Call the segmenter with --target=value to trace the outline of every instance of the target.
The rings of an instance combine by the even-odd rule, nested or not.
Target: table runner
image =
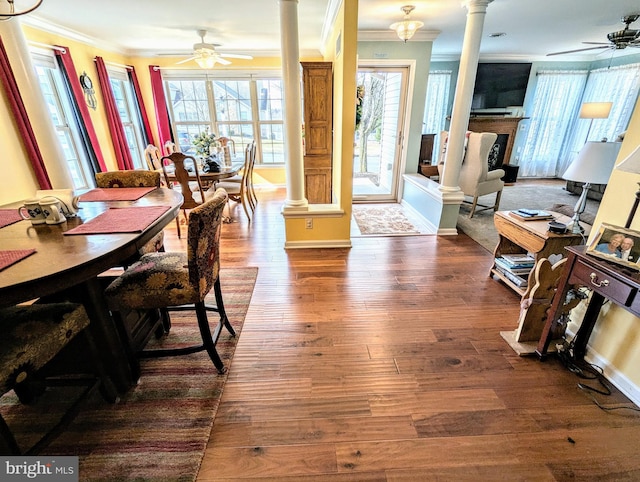
[[[22,249],[20,250],[4,250],[0,251],[0,271],[18,262],[36,252],[36,249]]]
[[[134,201],[139,199],[155,189],[157,187],[135,187],[131,188],[95,188],[81,195],[78,201],[86,202],[109,201]]]
[[[17,209],[0,209],[0,229],[23,219],[19,214]]]
[[[111,234],[122,233],[141,232],[154,222],[163,214],[170,209],[170,206],[152,206],[150,207],[135,207],[111,208],[98,216],[70,230],[64,232],[65,235],[86,234]],[[112,190],[119,190],[120,188]]]

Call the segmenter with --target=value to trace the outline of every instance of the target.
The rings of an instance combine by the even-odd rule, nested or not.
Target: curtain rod
[[[127,70],[132,70],[132,66],[128,65],[121,64],[113,62],[108,61],[104,61],[104,64],[107,65],[115,67],[123,68]],[[93,61],[96,62],[96,58],[94,58]]]
[[[63,53],[67,52],[65,48],[57,46],[47,44],[33,41],[30,41],[29,44],[34,46],[52,49],[52,50],[59,51]]]

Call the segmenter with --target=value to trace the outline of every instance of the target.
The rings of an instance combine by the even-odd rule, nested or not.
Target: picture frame
[[[586,253],[640,272],[640,232],[606,223],[601,223],[599,227],[596,235],[586,249]],[[626,251],[623,259],[623,247]],[[627,246],[632,242],[631,247]]]

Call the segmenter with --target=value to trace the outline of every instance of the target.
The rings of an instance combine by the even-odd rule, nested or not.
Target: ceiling
[[[188,55],[194,43],[198,42],[197,29],[207,29],[206,42],[219,44],[218,51],[222,53],[249,53],[255,57],[279,55],[280,39],[279,2],[275,0],[245,0],[227,1],[201,0],[111,0],[104,2],[81,0],[44,0],[42,6],[31,14],[20,18],[27,24],[42,28],[110,50],[132,55],[153,56],[172,54]],[[576,54],[546,57],[547,53],[588,47],[582,41],[607,42],[606,34],[624,28],[620,17],[633,13],[640,13],[639,0],[494,0],[487,8],[480,53],[481,59],[540,60],[585,60],[640,53],[640,48],[628,48],[618,51],[592,51]],[[402,19],[401,7],[408,3],[416,6],[411,18],[423,21],[425,25],[413,39],[434,38],[432,60],[458,59],[461,51],[467,12],[461,0],[396,1],[392,0],[359,0],[359,36],[400,41],[388,27],[391,23]],[[331,18],[340,0],[298,0],[300,51],[302,56],[319,55],[325,20]],[[506,33],[502,37],[490,38],[491,33]],[[640,18],[631,28],[640,29]]]

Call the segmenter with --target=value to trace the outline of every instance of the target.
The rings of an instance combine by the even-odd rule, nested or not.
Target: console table
[[[537,347],[536,353],[542,360],[546,357],[548,348],[554,334],[554,326],[562,313],[563,304],[570,289],[575,285],[581,285],[590,288],[593,292],[582,322],[574,341],[574,357],[579,360],[583,359],[586,351],[586,346],[603,304],[606,299],[622,307],[636,316],[640,317],[640,273],[624,267],[590,255],[586,254],[586,246],[567,247],[567,260],[555,294],[552,303],[550,310]]]

